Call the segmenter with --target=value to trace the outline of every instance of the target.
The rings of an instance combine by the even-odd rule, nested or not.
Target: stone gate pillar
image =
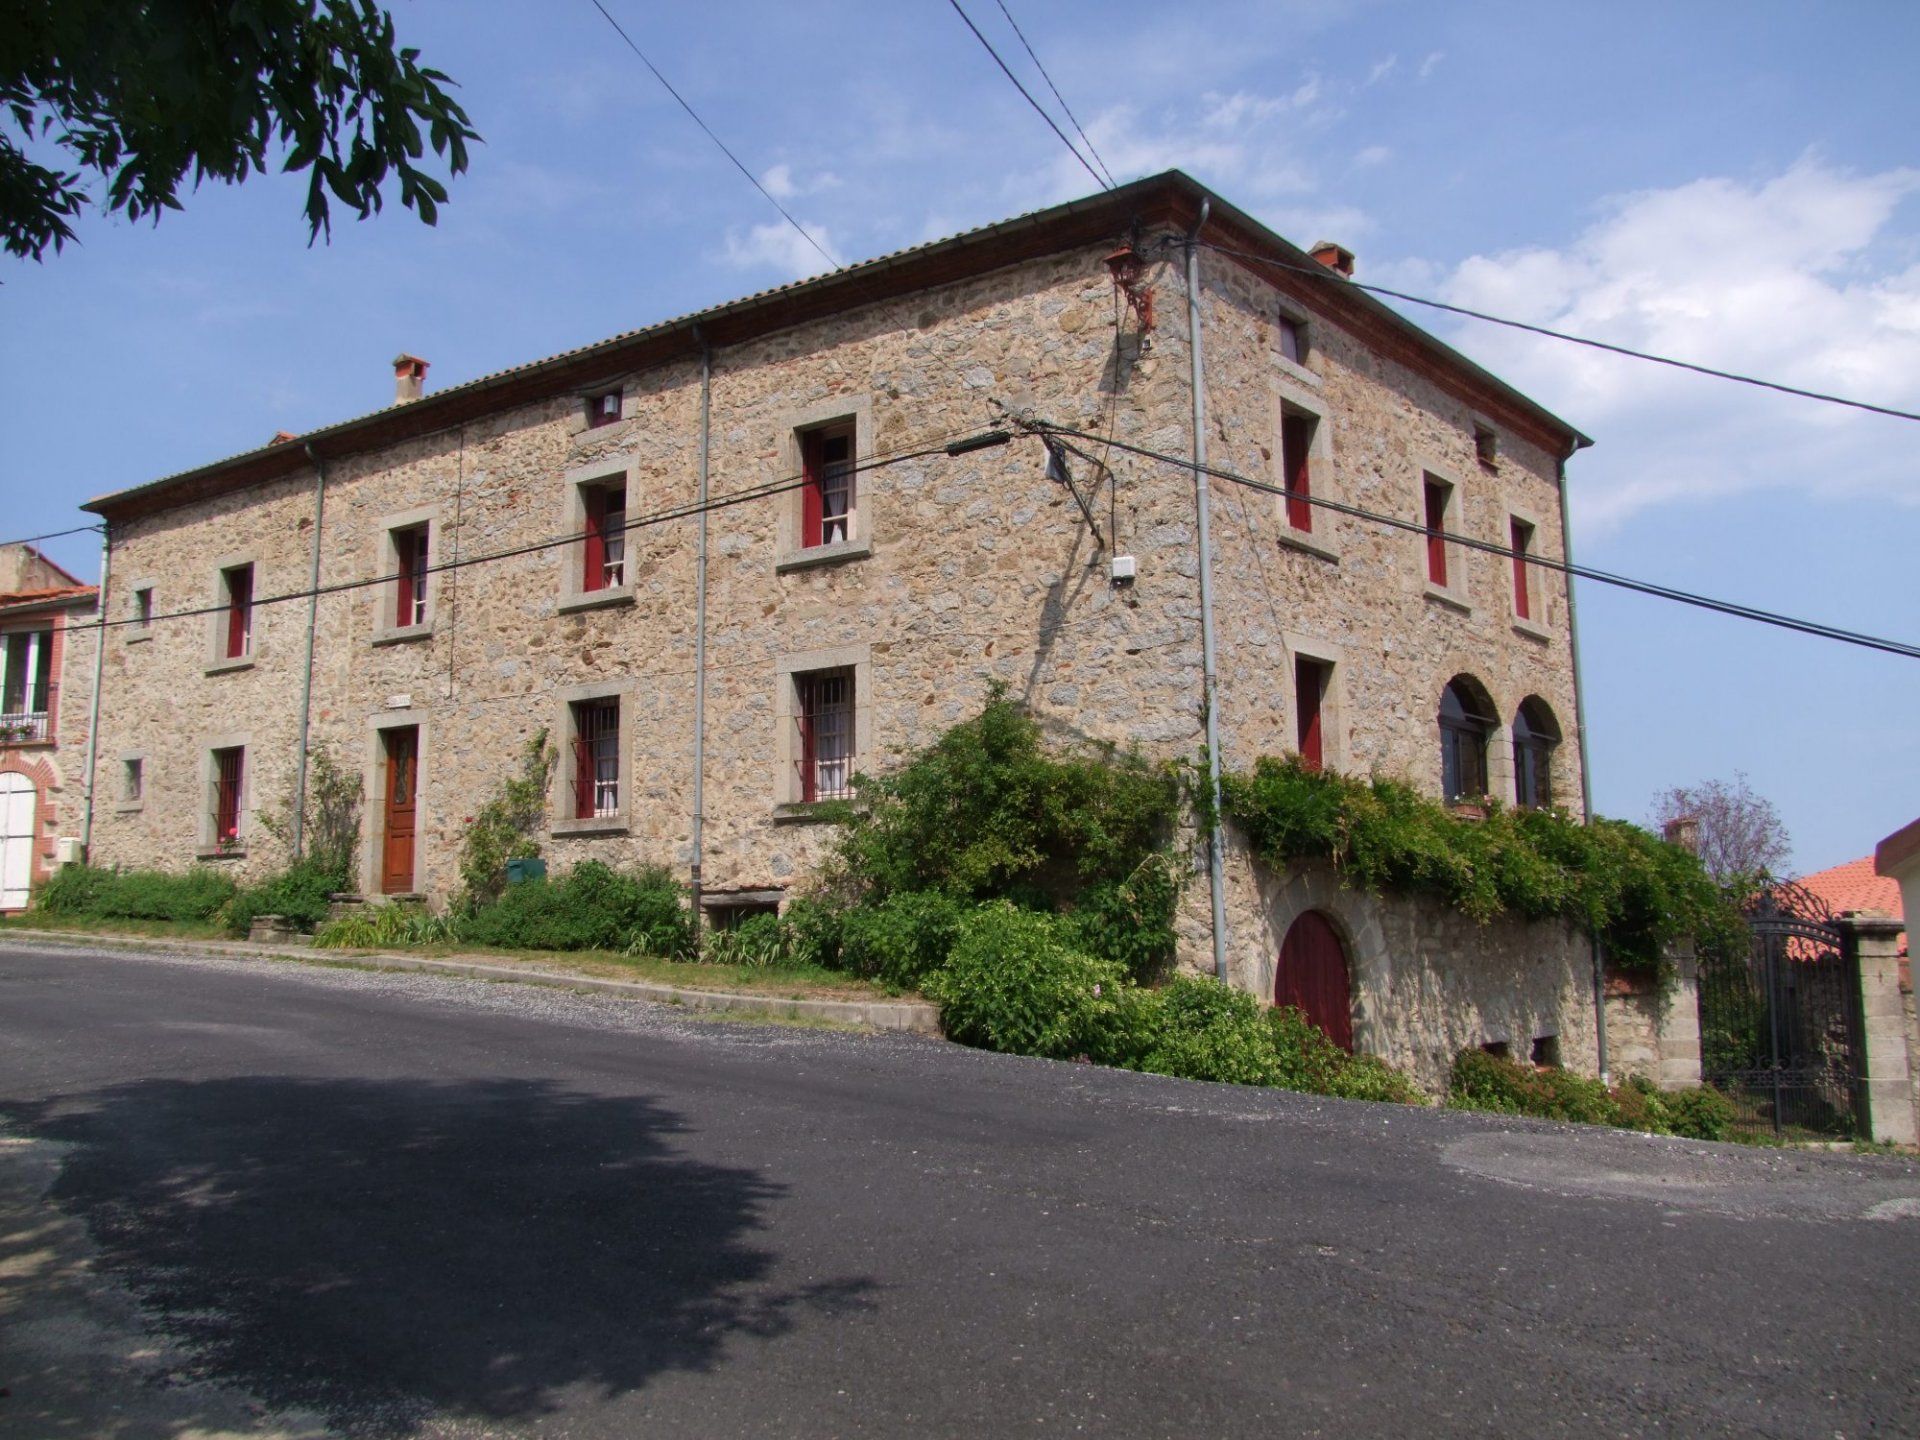
[[[1904,926],[1891,916],[1851,912],[1838,919],[1848,964],[1853,967],[1857,982],[1858,1030],[1863,1049],[1863,1128],[1874,1141],[1914,1144],[1918,1140],[1907,1031],[1898,974],[1898,938]]]

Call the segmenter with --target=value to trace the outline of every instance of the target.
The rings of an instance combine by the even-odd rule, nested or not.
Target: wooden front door
[[[1296,919],[1283,940],[1275,980],[1275,1005],[1297,1007],[1338,1046],[1351,1053],[1353,1046],[1350,976],[1344,945],[1328,920],[1317,911],[1307,911]]]
[[[415,889],[415,851],[418,763],[418,728],[408,727],[384,731],[385,765],[383,805],[383,841],[381,887],[385,894],[410,893]]]

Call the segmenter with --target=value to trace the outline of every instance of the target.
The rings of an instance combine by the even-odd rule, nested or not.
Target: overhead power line
[[[1521,557],[1530,565],[1611,586],[1821,638],[1833,640],[1912,659],[1920,659],[1920,645],[1888,639],[1653,583],[1528,552]],[[1226,468],[1204,464],[1197,467],[1205,474],[1268,494],[1307,502],[1312,506],[1422,536],[1434,535],[1424,524],[1316,496],[1300,496],[1279,485],[1257,480]],[[1036,419],[1015,422],[1036,433],[1071,436],[1188,470],[1196,468],[1194,460],[1074,428]],[[1512,559],[1517,553],[1508,546],[1444,530],[1438,534],[1446,542]]]
[[[957,0],[949,0],[950,4],[1007,78],[1040,116],[1102,189],[1112,189],[1112,184],[1097,171],[1072,143],[1054,120],[1014,74]]]
[[[627,45],[672,97],[752,185],[836,272],[844,268],[802,224],[772,195],[752,172],[716,134],[639,47],[599,0],[590,1]]]
[[[999,8],[1052,92],[1083,143],[1111,187],[1117,184],[1110,169],[1097,150],[1052,78],[1003,0],[995,0]]]
[[[694,501],[661,509],[628,521],[618,528],[624,534],[788,493],[809,483],[804,473],[712,497],[705,502]],[[855,474],[932,456],[962,454],[1006,441],[1005,431],[972,436],[979,443],[955,442],[954,437],[972,434],[967,430],[948,430],[916,449],[887,453],[851,466]],[[511,559],[584,542],[587,532],[572,532],[498,550],[448,560],[426,567],[426,574],[441,574]],[[403,577],[397,571],[254,598],[250,607],[255,608],[397,583]],[[70,631],[100,630],[227,613],[229,605],[215,604],[149,615],[97,620],[67,626]]]
[[[0,545],[27,545],[88,532],[97,533],[104,527],[96,523],[34,536],[0,541]]]
[[[1316,262],[1302,265],[1230,247],[1202,242],[1209,250],[1261,263],[1272,268],[1304,275],[1453,314],[1606,352],[1776,392],[1902,419],[1920,422],[1920,413],[1803,388],[1578,335],[1348,278]]]

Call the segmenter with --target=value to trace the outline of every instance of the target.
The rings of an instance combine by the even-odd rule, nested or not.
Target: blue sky
[[[1179,165],[1299,243],[1335,238],[1359,253],[1359,277],[1624,343],[1911,409],[1920,408],[1920,107],[1911,78],[1920,6],[1613,3],[1580,8],[1532,3],[1008,4],[1119,178]],[[819,263],[625,50],[588,1],[416,0],[394,6],[401,37],[454,78],[485,142],[432,230],[397,208],[308,249],[297,177],[202,190],[156,227],[86,219],[81,244],[39,266],[0,259],[0,538],[65,527],[78,501],[386,404],[394,352],[426,355],[436,388],[794,278]],[[1897,638],[1920,641],[1920,426],[1753,391],[1414,310],[1415,318],[1597,437],[1571,467],[1578,558],[1601,567]],[[674,6],[605,1],[691,102],[839,259],[855,260],[1087,192],[1093,183],[999,73],[944,1]],[[1585,585],[1579,592],[1597,809],[1640,820],[1662,787],[1741,772],[1784,813],[1802,870],[1853,858],[1920,812],[1920,665]],[[1044,97],[994,0],[966,0],[978,24]],[[97,555],[81,538],[48,548],[89,575]]]

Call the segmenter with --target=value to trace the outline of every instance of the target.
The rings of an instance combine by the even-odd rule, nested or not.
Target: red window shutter
[[[230,658],[238,658],[247,654],[249,639],[252,579],[252,566],[244,566],[228,571],[228,618],[226,655]]]
[[[1282,434],[1283,487],[1286,493],[1286,515],[1288,524],[1297,530],[1312,531],[1313,508],[1310,502],[1310,453],[1314,422],[1305,416],[1288,414],[1283,417]]]
[[[1521,619],[1530,619],[1529,577],[1526,557],[1530,547],[1532,527],[1516,519],[1511,522],[1515,607],[1516,616]]]
[[[416,532],[402,531],[394,536],[398,573],[395,626],[404,627],[412,624],[415,610],[415,564]]]
[[[591,490],[585,493],[585,534],[583,550],[582,588],[585,592],[605,588],[606,532],[606,491]]]
[[[1298,717],[1297,729],[1298,751],[1307,767],[1317,771],[1323,767],[1322,707],[1325,677],[1324,668],[1320,663],[1301,657],[1295,657],[1295,682]]]
[[[1447,557],[1444,536],[1447,487],[1440,483],[1428,481],[1425,488],[1425,523],[1428,534],[1427,543],[1428,574],[1431,582],[1442,587],[1447,584]]]
[[[796,723],[799,743],[800,797],[803,802],[814,802],[818,797],[818,779],[813,714],[816,704],[816,689],[810,676],[796,677]]]
[[[592,747],[588,740],[577,733],[572,742],[575,764],[575,818],[591,818],[594,814],[594,772]],[[588,724],[586,713],[576,708],[575,715],[576,731]]]
[[[803,435],[802,521],[800,543],[803,548],[817,546],[823,542],[823,435],[816,431]]]

